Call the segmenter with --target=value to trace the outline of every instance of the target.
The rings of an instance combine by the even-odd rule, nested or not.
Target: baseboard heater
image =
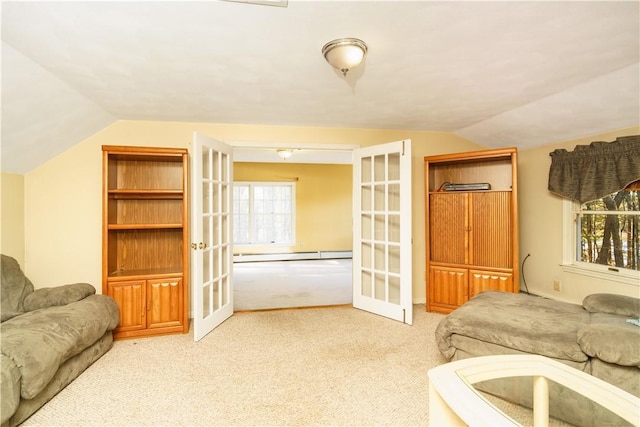
[[[247,262],[274,261],[310,260],[329,259],[352,259],[352,251],[348,251],[323,251],[305,252],[262,254],[240,254],[234,255],[233,259],[234,263]]]

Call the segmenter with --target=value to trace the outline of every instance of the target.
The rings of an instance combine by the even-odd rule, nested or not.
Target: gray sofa
[[[1,311],[0,372],[1,422],[3,427],[20,424],[83,372],[89,366],[112,347],[112,331],[119,322],[119,308],[111,297],[95,294],[95,287],[85,283],[80,283],[34,290],[34,286],[21,270],[17,261],[9,256],[1,255]]]
[[[610,294],[595,294],[587,296],[581,305],[567,303],[521,293],[517,294],[492,291],[487,291],[479,294],[442,320],[436,330],[436,342],[441,353],[451,360],[490,355],[515,354],[539,354],[559,361],[610,383],[630,393],[640,397],[640,327],[630,324],[627,320],[640,318],[640,299]],[[550,415],[578,426],[588,426],[621,425],[625,424],[620,418],[574,393],[551,383],[550,392]],[[530,407],[532,403],[532,378],[512,379],[496,380],[479,384],[478,388],[513,402]]]

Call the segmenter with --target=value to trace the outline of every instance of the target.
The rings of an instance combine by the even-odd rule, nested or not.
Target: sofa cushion
[[[26,399],[31,399],[40,393],[55,374],[61,364],[71,357],[79,353],[92,344],[107,332],[117,326],[119,319],[118,306],[111,297],[100,295],[92,295],[82,300],[63,306],[58,306],[32,311],[13,318],[2,323],[1,328],[2,339],[1,344],[1,353],[11,359],[20,370],[21,378],[21,396]]]
[[[1,398],[0,405],[0,423],[4,424],[18,408],[20,401],[20,374],[18,368],[12,360],[5,356],[0,354],[0,394]]]
[[[24,312],[23,303],[26,296],[33,292],[34,286],[24,274],[20,268],[19,263],[13,258],[6,255],[1,255],[1,265],[0,263],[1,276],[0,281],[1,285],[0,294],[1,298],[0,319],[2,322]]]
[[[44,288],[38,289],[25,297],[24,302],[24,311],[31,311],[42,308],[65,305],[74,302],[79,301],[96,292],[95,288],[91,285],[86,283],[77,283],[49,288]]]
[[[561,360],[569,360],[575,362],[584,362],[589,359],[578,344],[576,338],[578,330],[589,323],[591,315],[579,305],[547,299],[522,293],[510,293],[494,291],[486,291],[480,293],[451,313],[440,322],[436,330],[436,341],[441,352],[446,358],[451,358],[456,350],[451,341],[452,335],[456,334],[527,353],[538,354]]]
[[[635,366],[640,367],[640,329],[636,326],[626,323],[626,317],[600,313],[593,313],[591,319],[591,323],[581,328],[578,332],[577,339],[578,343],[584,352],[590,356],[597,358],[605,362],[625,366]]]
[[[605,362],[597,358],[592,358],[590,363],[592,375],[605,381],[640,398],[640,368],[632,366],[623,366]]]
[[[597,294],[592,294],[585,297],[582,304],[585,309],[586,310],[592,313],[605,313],[624,316],[628,316],[637,318],[640,317],[640,299],[628,296],[602,293]]]

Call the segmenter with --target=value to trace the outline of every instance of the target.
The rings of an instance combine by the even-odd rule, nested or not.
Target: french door
[[[353,303],[354,307],[410,324],[412,320],[411,201],[411,140],[406,140],[354,150],[353,162],[354,177],[353,184],[354,219],[353,252]],[[196,132],[193,136],[191,162],[191,218],[192,250],[191,254],[192,308],[194,323],[194,340],[198,341],[233,314],[233,297],[232,198],[233,164],[232,147]]]
[[[354,150],[353,166],[354,237],[353,246],[353,303],[355,307],[412,325],[412,259],[411,210],[411,140],[406,140]]]
[[[232,184],[233,170],[232,147],[198,133],[194,132],[192,144],[191,163],[191,186],[192,190],[191,221],[191,258],[192,306],[194,329],[194,340],[198,341],[233,314],[233,291],[232,274],[233,264],[232,241]]]

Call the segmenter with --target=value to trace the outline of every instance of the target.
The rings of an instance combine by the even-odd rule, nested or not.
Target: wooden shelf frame
[[[188,150],[180,148],[120,146],[104,145],[103,149],[103,293],[114,297],[119,305],[121,314],[120,324],[113,335],[117,339],[173,333],[187,333],[189,328],[188,311],[189,267],[188,200]]]
[[[181,223],[161,223],[157,224],[108,224],[108,230],[139,230],[162,229],[181,229],[185,226]]]
[[[517,191],[517,148],[506,148],[425,157],[425,221],[427,310],[449,313],[480,291],[488,289],[517,292],[519,287],[518,220]],[[481,182],[491,183],[491,190],[457,191],[442,191],[444,183],[477,183]],[[440,244],[431,240],[439,238]]]
[[[155,190],[149,189],[145,190],[135,189],[112,189],[108,191],[109,197],[115,199],[144,199],[157,200],[155,199],[164,200],[178,200],[183,199],[185,193],[181,190]]]

